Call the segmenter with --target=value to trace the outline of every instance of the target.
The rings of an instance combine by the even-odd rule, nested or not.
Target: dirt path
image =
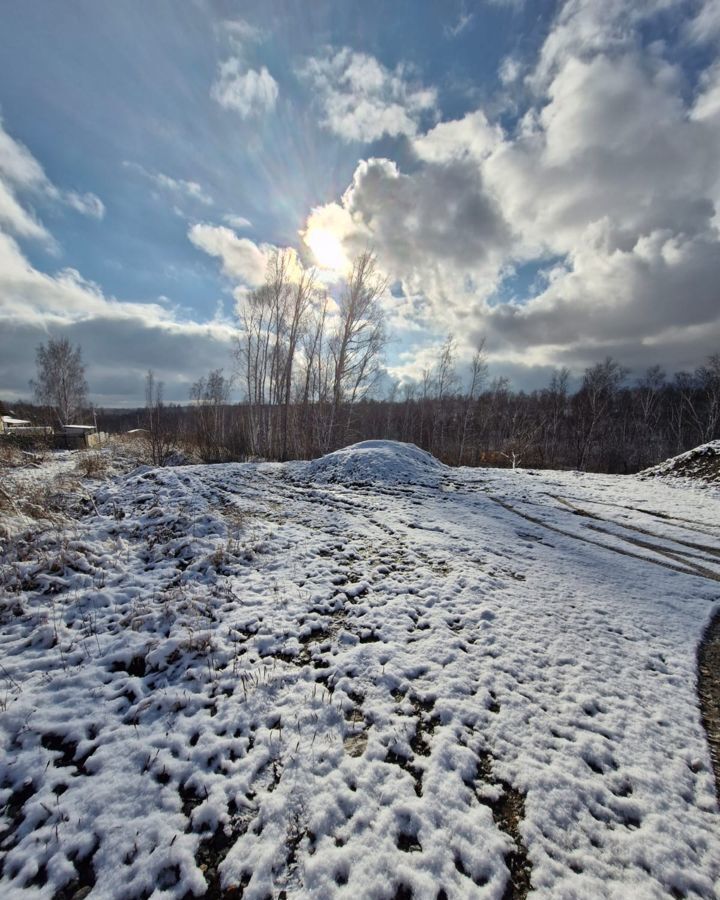
[[[706,630],[698,650],[698,692],[700,701],[702,721],[706,732],[715,780],[716,794],[720,803],[720,610],[714,616]]]

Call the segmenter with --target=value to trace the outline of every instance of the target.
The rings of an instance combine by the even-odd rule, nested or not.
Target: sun
[[[342,272],[348,267],[348,261],[341,242],[337,236],[326,228],[310,226],[303,238],[310,249],[318,265],[322,268]]]

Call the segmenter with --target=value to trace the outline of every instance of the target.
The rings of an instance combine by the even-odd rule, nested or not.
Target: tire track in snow
[[[576,514],[597,520],[606,524],[610,524],[623,529],[628,530],[674,544],[679,544],[692,549],[720,557],[720,548],[704,544],[700,544],[677,537],[672,537],[648,530],[637,525],[622,523],[612,519],[607,519],[582,507],[577,506],[561,496],[554,494],[547,494],[552,498],[572,510]],[[687,554],[695,556],[697,554]]]
[[[594,497],[585,497],[583,498],[569,497],[576,501],[611,507],[625,510],[660,519],[662,521],[672,524],[677,522],[683,524],[673,527],[682,527],[689,530],[711,535],[715,533],[711,529],[708,523],[677,516],[673,516],[667,513],[627,505],[605,500],[600,500]],[[546,492],[547,496],[551,496],[557,499],[556,495]]]
[[[681,557],[682,566],[659,560],[599,541],[593,540],[587,537],[551,524],[539,517],[521,510],[493,495],[488,495],[489,500],[520,517],[552,532],[626,556],[669,569],[682,574],[692,575],[720,582],[720,575],[705,569],[695,566]],[[641,544],[628,538],[623,538],[631,543],[647,546],[655,552],[659,552],[669,556],[667,552],[653,545]],[[620,536],[603,531],[607,535],[623,540]]]
[[[696,573],[713,580],[720,580],[720,574],[699,563],[715,564],[715,560],[708,559],[704,553],[720,556],[720,549],[687,541],[674,537],[664,536],[635,525],[628,525],[610,520],[576,505],[558,495],[547,494],[551,497],[571,510],[575,514],[620,529],[620,534],[599,525],[588,524],[588,528],[600,533],[608,535],[652,551],[694,569]],[[672,546],[664,546],[621,532],[628,531],[660,540]],[[701,553],[687,551],[675,546],[679,544]]]
[[[712,580],[720,581],[720,575],[709,569],[694,562],[695,555],[692,555],[692,560],[683,552],[678,550],[674,552],[657,544],[627,535],[618,535],[613,532],[595,525],[587,525],[592,530],[612,537],[616,537],[633,545],[644,548],[667,557],[691,568],[693,573]]]

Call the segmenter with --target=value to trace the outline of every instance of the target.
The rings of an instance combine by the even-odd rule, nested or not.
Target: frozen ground
[[[335,462],[141,469],[100,485],[90,508],[76,521],[7,546],[3,560],[0,805],[4,804],[0,897],[189,898],[189,897],[438,898],[715,898],[720,890],[720,820],[696,692],[696,647],[720,596],[720,507],[718,492],[653,480],[547,472],[447,469],[395,446],[341,465],[363,473],[338,482]],[[405,475],[416,464],[435,475],[414,487]]]

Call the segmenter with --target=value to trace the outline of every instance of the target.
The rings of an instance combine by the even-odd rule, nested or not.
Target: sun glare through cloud
[[[310,225],[304,236],[304,240],[311,252],[315,261],[320,268],[339,273],[346,271],[349,266],[349,261],[339,238],[326,228]]]

